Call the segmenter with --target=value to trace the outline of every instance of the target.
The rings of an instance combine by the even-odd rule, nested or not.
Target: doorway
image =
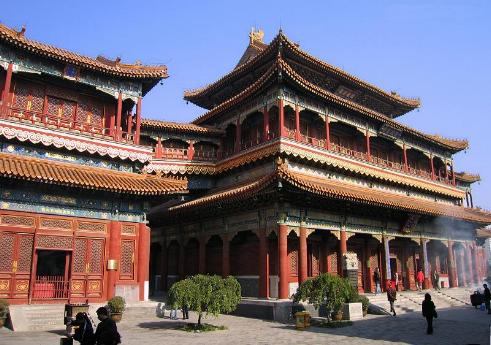
[[[35,281],[33,287],[33,299],[68,299],[70,266],[71,252],[67,251],[47,250],[37,250],[36,271]]]

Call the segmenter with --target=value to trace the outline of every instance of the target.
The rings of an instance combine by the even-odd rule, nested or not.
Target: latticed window
[[[49,96],[48,99],[48,115],[52,118],[56,118],[66,123],[71,123],[74,118],[75,113],[76,109],[76,104],[75,102],[58,98]]]
[[[120,272],[120,279],[133,279],[134,271],[134,262],[135,244],[135,240],[123,240],[121,243],[121,249]]]
[[[104,110],[103,106],[99,103],[90,101],[84,98],[78,105],[77,116],[76,120],[78,124],[91,126],[96,127],[102,127],[103,125]]]
[[[17,82],[14,87],[13,108],[20,110],[30,111],[38,113],[42,113],[44,103],[45,91],[43,86],[35,83],[30,84],[23,82]]]
[[[298,276],[298,250],[296,249],[294,249],[290,251],[288,255],[290,264],[290,275],[293,276]]]

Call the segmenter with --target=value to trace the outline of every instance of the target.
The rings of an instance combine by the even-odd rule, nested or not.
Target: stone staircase
[[[33,304],[29,305],[10,305],[10,313],[12,324],[13,331],[64,331],[67,327],[63,324],[64,312],[64,304]],[[131,322],[156,317],[156,306],[158,302],[154,301],[142,302],[128,303],[124,313],[122,323]],[[90,304],[89,313],[95,323],[98,323],[96,312],[97,308],[103,306],[103,304]]]
[[[425,293],[429,292],[431,295],[434,302],[438,309],[467,306],[471,306],[469,295],[475,290],[471,288],[449,288],[436,291],[438,290],[410,291],[399,291],[397,294],[397,300],[395,306],[397,313],[420,312]],[[371,294],[366,294],[371,304],[389,311],[391,309],[385,293],[377,295]]]

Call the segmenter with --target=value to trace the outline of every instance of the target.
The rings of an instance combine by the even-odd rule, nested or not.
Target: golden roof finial
[[[249,34],[250,40],[250,44],[252,44],[257,41],[261,42],[259,43],[264,43],[263,40],[264,36],[264,32],[263,31],[259,29],[256,31],[255,27],[252,27],[251,29],[251,33]]]

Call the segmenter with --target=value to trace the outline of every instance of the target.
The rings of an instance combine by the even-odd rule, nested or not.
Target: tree
[[[201,321],[203,314],[217,316],[222,313],[229,313],[235,310],[241,299],[241,287],[237,280],[233,277],[229,277],[224,279],[216,275],[212,276],[208,275],[196,275],[174,283],[170,289],[168,294],[169,302],[173,308],[182,308],[186,305],[188,309],[198,313],[198,326],[201,326]]]
[[[336,312],[340,310],[344,303],[348,302],[354,299],[357,294],[356,289],[352,287],[348,280],[330,274],[324,273],[312,279],[309,279],[301,283],[294,296],[294,302],[307,301],[317,309],[322,305],[325,305],[330,312]]]

